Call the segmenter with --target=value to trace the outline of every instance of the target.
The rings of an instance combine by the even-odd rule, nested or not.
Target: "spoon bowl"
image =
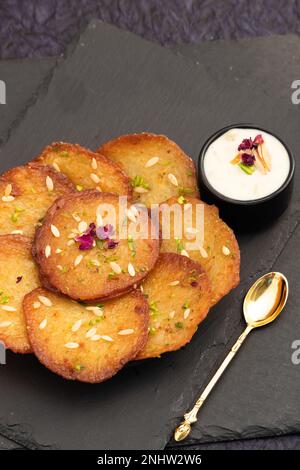
[[[252,285],[244,299],[243,310],[246,323],[253,328],[261,327],[275,320],[285,306],[288,296],[288,282],[286,278],[282,273],[276,272],[270,272],[261,277]]]

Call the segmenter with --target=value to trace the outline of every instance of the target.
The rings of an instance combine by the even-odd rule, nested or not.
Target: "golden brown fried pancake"
[[[67,177],[62,174],[58,173],[51,167],[34,164],[13,168],[0,177],[0,235],[7,234],[20,234],[33,237],[36,227],[44,216],[47,210],[58,197],[76,190]]]
[[[40,156],[33,160],[44,165],[50,165],[67,176],[79,191],[87,189],[98,189],[104,192],[111,192],[116,194],[127,195],[130,199],[132,196],[132,189],[129,178],[117,164],[104,156],[93,152],[76,144],[57,142],[45,148]]]
[[[60,198],[54,204],[49,210],[42,225],[37,231],[34,244],[34,255],[39,266],[43,285],[49,288],[50,286],[76,300],[85,300],[90,301],[115,297],[131,289],[133,285],[140,282],[154,266],[159,254],[159,240],[149,238],[151,223],[147,211],[145,215],[147,228],[143,238],[139,233],[136,240],[132,240],[125,234],[122,239],[120,229],[131,229],[137,225],[129,220],[125,212],[119,210],[119,199],[117,195],[90,190]],[[88,249],[82,250],[81,242],[74,239],[87,231],[91,224],[95,224],[99,227],[110,227],[106,222],[98,220],[99,206],[102,217],[106,215],[103,211],[104,206],[112,208],[115,212],[116,217],[111,225],[117,245],[110,249],[110,242],[106,240],[101,240],[96,236],[92,237],[93,245]]]
[[[183,250],[187,251],[190,258],[200,263],[206,271],[211,282],[212,290],[212,303],[214,304],[218,301],[239,283],[240,255],[238,244],[233,232],[219,217],[218,209],[214,206],[206,204],[200,200],[186,197],[183,204],[178,204],[178,198],[172,198],[163,203],[170,207],[175,203],[181,212],[183,219],[191,216],[191,222],[190,227],[186,227],[187,230],[196,228],[196,205],[203,209],[204,219],[204,243],[197,245],[199,247],[189,251],[187,249],[187,243],[195,241],[191,233],[183,233],[182,237],[176,240],[174,236],[174,217],[171,213],[171,234],[170,239],[163,239],[161,247],[161,252],[175,252],[179,253]],[[198,219],[203,223],[203,217]]]
[[[137,291],[127,294],[121,298],[108,301],[100,307],[88,307],[73,301],[59,294],[55,294],[43,289],[36,289],[26,296],[23,303],[28,329],[28,334],[35,354],[42,364],[54,372],[68,379],[94,383],[105,381],[117,373],[128,361],[132,360],[146,343],[149,317],[148,310],[148,305],[143,295]]]
[[[163,353],[177,350],[189,342],[196,331],[200,322],[206,317],[211,303],[211,296],[210,283],[205,272],[199,264],[183,256],[172,253],[165,253],[160,256],[154,269],[144,281],[142,287],[149,303],[150,311],[150,326],[148,342],[145,347],[138,355],[136,359],[142,359],[159,356]]]
[[[24,295],[39,286],[38,271],[31,254],[31,240],[26,237],[15,235],[10,235],[6,236],[0,236],[0,341],[3,341],[6,347],[17,353],[27,353],[31,352],[31,347],[28,340],[22,306]]]
[[[131,179],[134,193],[134,199],[139,201],[149,207],[152,204],[159,203],[173,196],[186,194],[197,197],[198,193],[195,168],[194,164],[191,158],[187,156],[179,146],[165,136],[146,133],[121,136],[102,145],[98,150],[99,153],[106,156],[120,165]]]

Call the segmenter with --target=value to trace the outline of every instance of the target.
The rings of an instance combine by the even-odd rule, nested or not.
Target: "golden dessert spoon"
[[[174,438],[177,441],[182,441],[188,436],[191,430],[191,425],[197,421],[197,415],[199,410],[217,382],[233,358],[248,335],[253,329],[263,326],[275,320],[285,306],[288,296],[288,282],[285,276],[278,272],[271,272],[261,277],[252,285],[244,299],[243,308],[244,316],[247,326],[244,331],[240,336],[221,365],[204,390],[192,409],[184,415],[184,421],[175,429]]]

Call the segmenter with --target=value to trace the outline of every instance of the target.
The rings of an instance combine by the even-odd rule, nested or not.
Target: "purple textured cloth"
[[[300,33],[300,0],[136,0],[0,0],[0,58],[42,57],[60,55],[71,40],[76,38],[80,31],[92,17],[97,18],[140,35],[145,38],[164,44],[171,44],[246,37],[273,34]]]

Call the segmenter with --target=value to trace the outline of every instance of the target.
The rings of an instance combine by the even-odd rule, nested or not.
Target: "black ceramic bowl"
[[[234,124],[225,127],[219,130],[210,137],[204,144],[200,152],[198,163],[198,176],[201,198],[210,204],[215,204],[219,209],[221,217],[233,228],[238,229],[254,230],[257,228],[274,220],[281,215],[288,206],[292,194],[295,165],[295,160],[288,146],[274,133],[268,130],[252,124]],[[204,171],[204,159],[207,149],[212,142],[229,130],[235,128],[248,128],[261,130],[270,134],[277,138],[287,150],[290,161],[290,169],[287,177],[281,187],[269,195],[259,199],[244,201],[230,198],[218,192],[209,182]]]

